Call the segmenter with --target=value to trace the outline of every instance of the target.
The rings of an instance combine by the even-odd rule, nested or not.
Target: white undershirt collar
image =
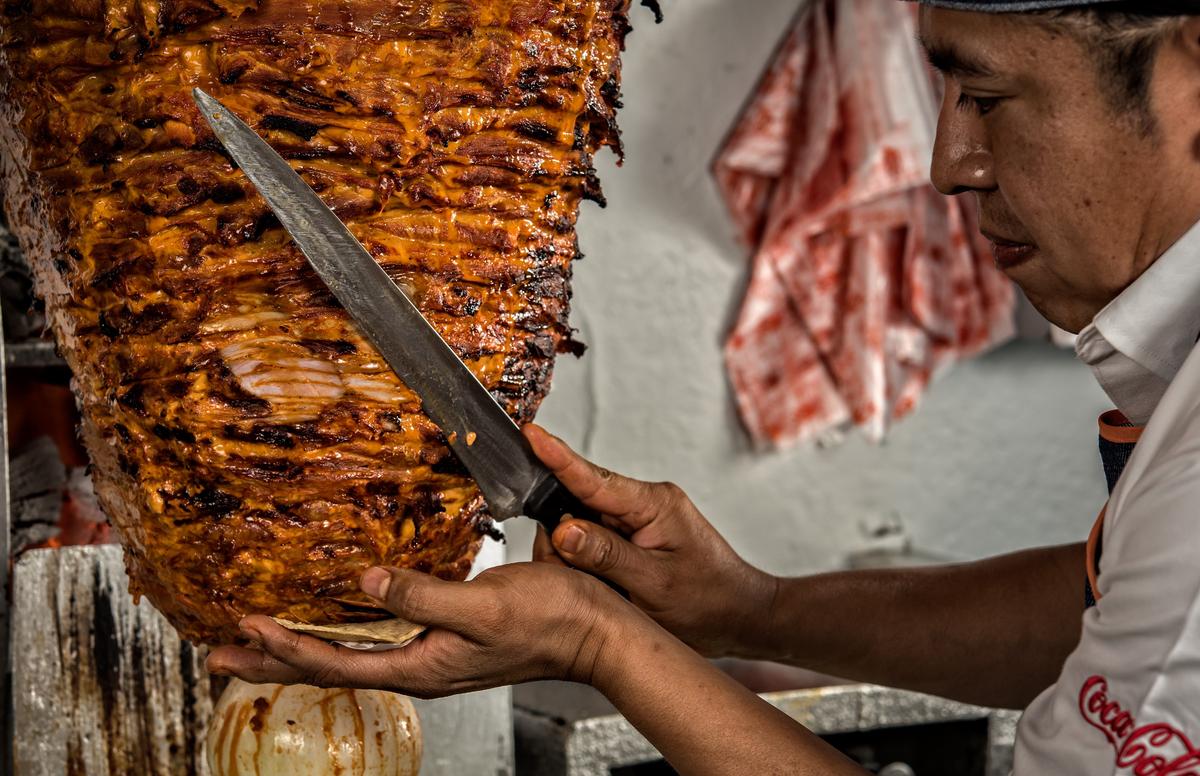
[[[1093,322],[1080,333],[1076,345],[1078,356],[1091,367],[1099,383],[1119,409],[1136,425],[1145,425],[1172,381],[1200,338],[1200,226],[1198,222],[1131,285],[1097,315]]]

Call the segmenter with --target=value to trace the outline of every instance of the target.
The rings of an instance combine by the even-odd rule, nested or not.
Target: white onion
[[[269,400],[277,407],[290,401],[300,404],[292,410],[315,417],[323,406],[340,398],[346,392],[336,364],[318,358],[302,357],[280,354],[288,342],[279,338],[264,338],[257,341],[233,344],[222,349],[221,354],[243,389],[255,396]]]
[[[404,396],[399,386],[385,378],[365,375],[350,375],[343,378],[345,388],[373,401],[390,404],[394,404],[401,400]]]
[[[199,331],[206,334],[213,333],[243,331],[252,329],[265,323],[288,319],[288,315],[278,312],[263,311],[263,312],[254,313],[224,318],[211,321],[203,325]]]
[[[253,685],[234,679],[220,698],[208,732],[206,747],[211,776],[388,776],[418,776],[422,753],[421,733],[415,709],[407,697],[387,692],[370,690],[321,689],[309,686]]]

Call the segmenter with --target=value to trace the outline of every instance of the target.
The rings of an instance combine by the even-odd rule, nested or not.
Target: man
[[[1113,495],[1089,542],[945,568],[847,573],[779,580],[747,566],[714,531],[677,487],[628,480],[594,467],[537,427],[527,433],[538,454],[582,500],[605,515],[607,528],[569,520],[537,544],[541,563],[507,566],[464,584],[443,583],[415,573],[370,569],[362,587],[399,616],[432,626],[426,638],[396,653],[354,654],[289,633],[260,617],[246,618],[244,633],[262,649],[221,648],[210,657],[210,669],[254,680],[387,687],[425,697],[541,678],[562,678],[594,684],[685,774],[860,773],[855,765],[712,668],[697,652],[784,661],[848,678],[919,690],[983,705],[1028,709],[1018,730],[1017,774],[1182,774],[1200,771],[1200,632],[1200,531],[1200,356],[1192,356],[1200,331],[1200,18],[1195,3],[966,2],[934,0],[921,10],[922,41],[946,84],[933,166],[933,182],[947,195],[974,193],[999,264],[1050,321],[1080,334],[1078,351],[1125,416],[1109,415],[1101,428]],[[563,561],[628,589],[628,603]]]

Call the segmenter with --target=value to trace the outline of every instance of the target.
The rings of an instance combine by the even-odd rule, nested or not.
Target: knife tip
[[[222,106],[216,99],[199,87],[194,87],[192,91],[193,100],[204,113],[211,115],[215,118],[219,118],[219,114]]]

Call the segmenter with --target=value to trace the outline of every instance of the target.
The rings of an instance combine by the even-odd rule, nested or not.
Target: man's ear
[[[1185,51],[1196,64],[1200,67],[1200,15],[1189,15],[1184,17],[1183,25],[1181,31],[1181,44]]]

